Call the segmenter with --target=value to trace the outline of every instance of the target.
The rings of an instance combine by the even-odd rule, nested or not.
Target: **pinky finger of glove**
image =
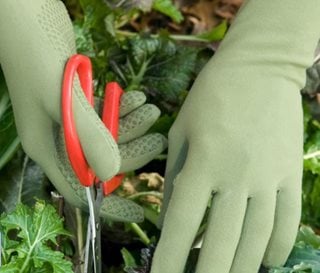
[[[120,144],[119,147],[121,159],[121,163],[120,172],[126,172],[134,170],[140,168],[152,160],[167,148],[167,139],[162,135],[158,133],[152,133],[154,134],[149,134],[136,139],[130,142],[124,144]]]
[[[188,150],[188,145],[187,141],[183,136],[183,134],[179,133],[173,126],[169,133],[169,142],[168,157],[166,167],[165,179],[164,190],[164,197],[163,202],[157,224],[158,228],[162,228],[164,220],[172,193],[173,189],[173,182],[178,174],[182,169],[184,165],[186,158]]]
[[[126,92],[122,95],[121,99],[120,108],[120,117],[122,117],[128,114],[144,104],[146,101],[146,97],[144,93],[140,91],[129,91],[131,92]]]
[[[297,234],[300,221],[301,211],[301,191],[296,189],[294,186],[289,188],[284,188],[279,191],[277,197],[277,205],[275,215],[275,219],[274,226],[264,258],[263,263],[266,267],[271,267],[282,266],[286,261],[293,247]],[[290,183],[287,183],[287,185],[291,185],[296,178],[290,179]],[[300,175],[296,176],[300,178]]]

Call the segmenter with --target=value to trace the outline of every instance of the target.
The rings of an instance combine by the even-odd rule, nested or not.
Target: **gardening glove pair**
[[[80,185],[71,168],[66,154],[61,131],[61,88],[65,64],[69,57],[76,53],[75,42],[72,25],[64,5],[60,0],[0,0],[0,62],[4,73],[13,107],[17,129],[24,149],[29,156],[39,164],[60,193],[64,196],[66,200],[76,207],[85,208],[87,204],[84,188]],[[160,112],[154,105],[144,104],[146,99],[142,92],[132,92],[124,94],[121,100],[120,113],[119,147],[94,110],[88,103],[77,79],[74,84],[73,109],[77,129],[83,150],[90,166],[101,180],[107,180],[119,172],[126,172],[143,166],[166,148],[166,139],[160,134],[143,135],[159,116]],[[143,220],[143,211],[139,206],[128,200],[115,196],[111,196],[104,199],[101,210],[101,216],[114,220],[135,222]]]
[[[153,260],[152,273],[182,273],[191,247],[210,201],[206,231],[197,264],[196,273],[257,273],[261,262],[266,266],[279,266],[285,263],[294,243],[300,219],[302,167],[303,161],[303,126],[301,97],[299,92],[305,83],[306,68],[311,65],[320,32],[320,0],[303,1],[299,0],[246,0],[244,4],[215,56],[209,62],[197,78],[169,134],[169,152],[165,178],[165,193],[161,219],[162,233]]]

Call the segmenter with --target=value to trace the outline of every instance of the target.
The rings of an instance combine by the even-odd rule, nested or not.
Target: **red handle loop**
[[[67,62],[64,75],[62,91],[62,120],[64,132],[64,137],[66,148],[70,163],[81,184],[85,186],[92,186],[95,176],[93,172],[90,168],[85,158],[76,129],[75,123],[73,115],[72,98],[73,83],[76,71],[78,74],[81,86],[89,102],[93,107],[93,94],[91,61],[88,57],[81,55],[74,55]]]
[[[62,91],[62,120],[64,131],[64,136],[68,157],[71,165],[82,186],[92,186],[95,180],[95,175],[88,163],[83,152],[79,138],[77,133],[72,108],[72,90],[75,73],[78,72],[80,83],[85,95],[92,107],[94,102],[93,96],[92,73],[92,68],[90,58],[78,54],[71,57],[67,62],[64,75]],[[102,120],[111,133],[115,140],[117,140],[118,136],[119,105],[121,96],[124,92],[121,88],[115,81],[106,85]],[[120,186],[123,176],[124,175],[118,175],[103,184],[103,190],[105,195],[110,193]]]
[[[105,98],[103,111],[102,115],[102,119],[104,123],[110,131],[116,142],[118,138],[119,112],[119,104],[120,98],[123,93],[123,91],[119,84],[115,82],[111,82],[106,85],[105,92]],[[121,184],[124,175],[120,174],[107,181],[103,183],[103,191],[105,196],[111,193],[118,188]]]

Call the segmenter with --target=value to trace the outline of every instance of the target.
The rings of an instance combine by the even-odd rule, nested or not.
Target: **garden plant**
[[[77,52],[89,56],[93,64],[95,93],[98,104],[102,100],[105,82],[117,81],[127,93],[139,91],[143,92],[148,103],[155,104],[161,111],[161,115],[147,132],[151,134],[161,134],[167,137],[170,129],[198,73],[215,53],[233,21],[233,17],[240,6],[241,0],[224,18],[221,11],[221,3],[238,1],[203,1],[140,0],[130,1],[96,0],[64,0],[71,17],[76,40]],[[68,203],[49,180],[41,168],[26,155],[21,146],[17,132],[10,100],[4,76],[0,70],[0,240],[1,260],[0,273],[83,272],[84,247],[85,243],[88,214]],[[167,149],[146,165],[133,171],[127,171],[121,187],[114,193],[143,211],[144,221],[140,223],[104,219],[102,230],[102,241],[103,272],[114,273],[149,273],[154,250],[160,237],[160,232],[157,225],[163,201],[164,172],[167,156]],[[296,239],[296,243],[285,266],[280,268],[266,268],[261,266],[260,273],[320,273],[320,198],[320,89],[320,69],[319,58],[316,51],[313,66],[306,71],[307,77],[306,85],[301,91],[304,113],[304,159],[301,225]],[[200,249],[195,247],[190,252],[184,273],[194,273]],[[210,202],[197,234],[195,246],[206,230]],[[210,20],[205,15],[209,4],[212,15]]]

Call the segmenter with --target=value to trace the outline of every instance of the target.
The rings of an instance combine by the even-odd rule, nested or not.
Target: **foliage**
[[[184,47],[176,44],[165,35],[154,38],[147,35],[145,36],[136,36],[129,40],[123,53],[127,56],[123,61],[114,62],[115,71],[117,78],[126,88],[126,90],[142,90],[159,105],[163,109],[168,104],[167,111],[173,110],[169,105],[174,106],[174,104],[180,105],[183,93],[189,85],[196,62],[197,50],[193,48]]]
[[[20,151],[0,172],[0,211],[5,212],[11,211],[16,207],[17,203],[24,202],[22,203],[30,205],[34,204],[37,198],[48,200],[50,197],[48,191],[49,186],[45,175],[37,164],[36,164],[21,151]]]
[[[72,273],[72,263],[64,259],[64,254],[58,251],[53,250],[53,247],[57,245],[57,236],[65,235],[67,236],[71,235],[63,227],[63,223],[61,218],[59,218],[54,208],[50,205],[46,204],[42,201],[37,201],[33,208],[28,207],[20,203],[13,212],[7,214],[3,214],[0,219],[0,226],[2,234],[2,246],[1,253],[3,265],[0,269],[0,272],[25,273],[29,272],[36,273],[44,272],[65,273]]]
[[[312,116],[311,111],[310,104],[305,103],[304,106],[305,141],[304,148],[305,152],[304,161],[303,186],[302,204],[303,206],[302,222],[306,223],[318,228],[320,227],[320,213],[318,207],[320,200],[320,159],[319,155],[320,145],[320,123]]]
[[[171,0],[155,0],[153,3],[153,9],[162,13],[172,18],[174,21],[179,23],[180,22],[183,20],[183,17],[180,11],[173,5]]]
[[[207,40],[211,42],[218,41],[222,40],[225,35],[227,31],[228,26],[226,21],[223,21],[222,23],[215,28],[214,27],[211,31],[203,33],[198,35],[199,38],[202,38]]]
[[[12,110],[8,92],[4,77],[4,76],[0,67],[0,137],[0,169],[5,165],[14,154],[18,147],[20,142],[18,138],[14,121],[13,112]]]

